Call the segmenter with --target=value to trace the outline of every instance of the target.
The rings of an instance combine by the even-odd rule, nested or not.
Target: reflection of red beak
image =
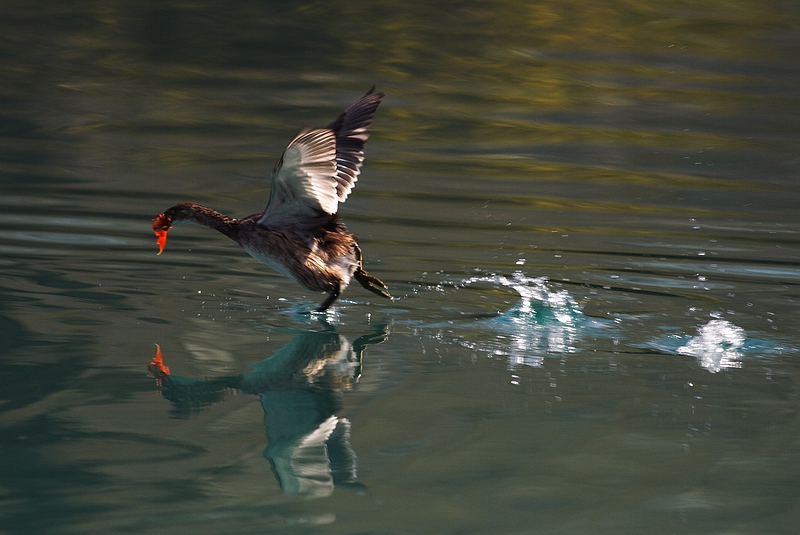
[[[156,380],[156,385],[160,387],[163,386],[164,378],[170,375],[170,368],[164,364],[160,346],[156,343],[157,351],[156,355],[148,366],[147,365],[148,374]]]
[[[167,234],[171,226],[172,219],[164,214],[160,214],[153,222],[153,230],[157,238],[157,242],[159,246],[159,251],[157,254],[159,255],[163,252],[167,238]]]

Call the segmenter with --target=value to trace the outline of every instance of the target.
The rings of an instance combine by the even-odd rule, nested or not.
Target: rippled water
[[[147,2],[102,4],[12,3],[1,8],[0,77],[0,333],[0,533],[321,533],[794,533],[798,524],[798,378],[800,258],[798,8],[790,2],[495,3],[412,4]],[[268,174],[286,143],[304,125],[323,125],[374,83],[387,95],[377,115],[361,179],[340,213],[361,242],[368,270],[388,283],[395,298],[391,303],[353,286],[327,315],[308,314],[322,300],[260,265],[222,236],[189,224],[173,230],[166,253],[158,257],[150,219],[174,203],[191,199],[237,217],[262,210],[268,196]]]

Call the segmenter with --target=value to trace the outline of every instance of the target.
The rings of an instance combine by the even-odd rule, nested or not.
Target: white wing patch
[[[337,213],[340,197],[337,193],[337,182],[334,177],[337,169],[336,156],[336,139],[334,133],[326,128],[299,134],[287,147],[281,159],[273,172],[272,185],[268,206],[259,223],[267,226],[271,223],[291,223],[320,211],[332,214]]]

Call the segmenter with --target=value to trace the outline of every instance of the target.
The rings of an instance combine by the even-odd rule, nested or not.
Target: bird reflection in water
[[[335,487],[345,487],[364,492],[366,487],[356,479],[356,455],[349,443],[350,421],[337,415],[342,409],[342,392],[351,389],[360,378],[364,350],[370,345],[381,343],[388,337],[388,329],[382,326],[377,332],[359,337],[352,344],[343,336],[332,330],[299,334],[270,357],[252,365],[252,371],[236,375],[203,380],[173,375],[163,359],[160,346],[147,371],[156,381],[164,397],[172,403],[173,415],[184,418],[205,406],[221,400],[232,390],[259,396],[263,409],[268,444],[262,455],[270,462],[283,492],[311,497],[329,496]]]

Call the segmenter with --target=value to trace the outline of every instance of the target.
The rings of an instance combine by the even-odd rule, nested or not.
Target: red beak
[[[159,255],[163,252],[167,238],[167,234],[171,227],[171,218],[161,213],[153,222],[153,230],[157,238],[157,242],[159,246],[159,251],[157,254]]]

